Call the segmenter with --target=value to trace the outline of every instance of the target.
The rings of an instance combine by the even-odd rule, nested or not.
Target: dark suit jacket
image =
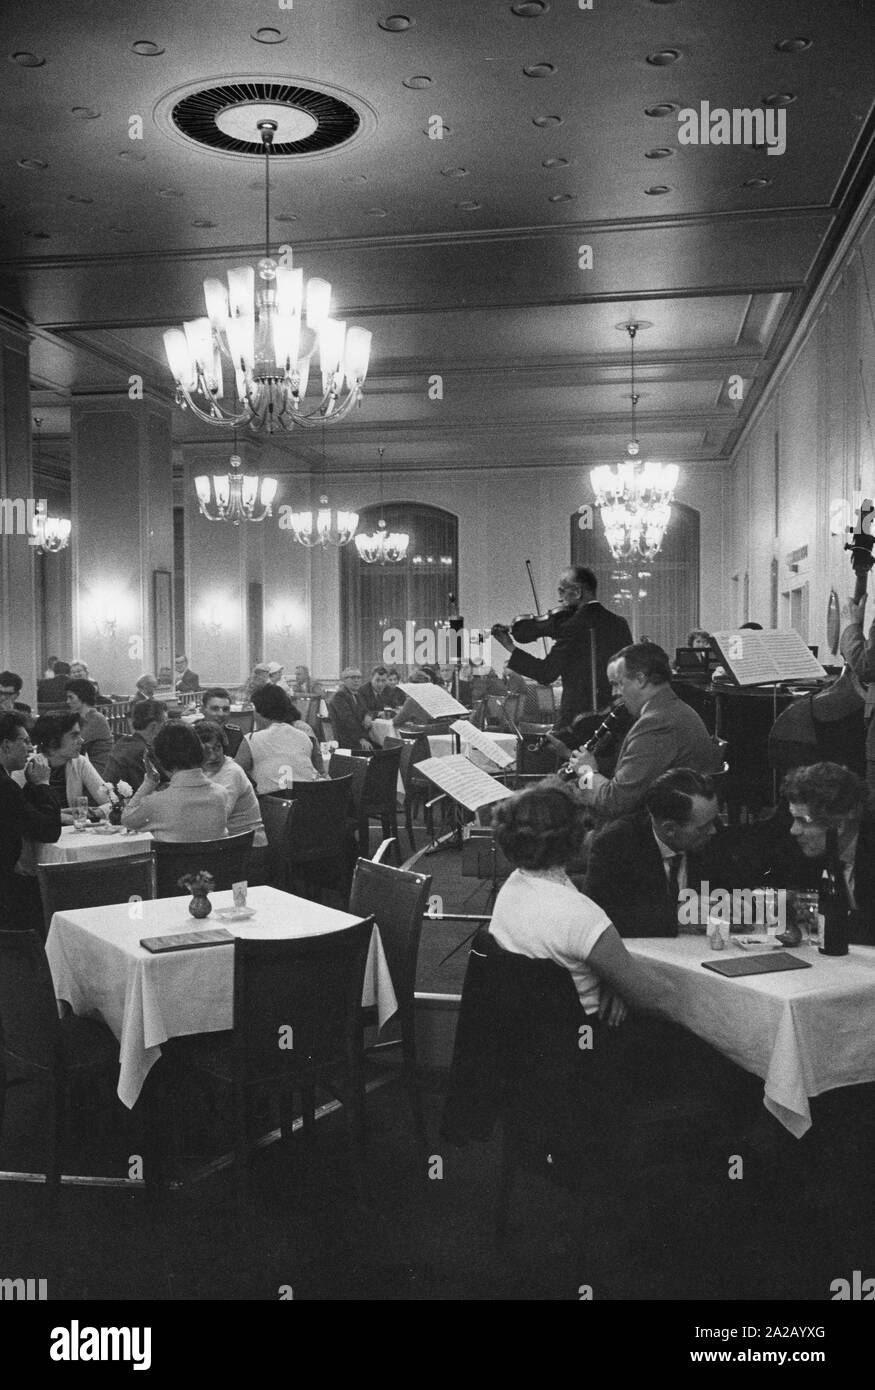
[[[175,685],[176,690],[180,692],[188,692],[200,690],[199,677],[189,668],[186,669],[180,677],[176,678]]]
[[[631,819],[617,821],[607,827],[592,842],[585,883],[584,892],[605,911],[622,937],[672,937],[678,934],[677,913],[670,910],[666,876],[661,855],[653,834],[649,815],[644,811]],[[688,859],[688,881],[694,878]]]
[[[47,705],[55,705],[64,706],[66,701],[66,683],[71,679],[69,674],[40,679],[37,684],[37,700],[38,708]]]
[[[105,764],[102,775],[104,780],[114,785],[120,780],[127,782],[135,792],[145,779],[144,755],[147,744],[139,732],[119,736],[114,744]]]
[[[35,929],[42,932],[42,915],[36,878],[13,873],[14,867],[21,855],[23,838],[35,839],[45,843],[55,843],[61,836],[60,810],[48,786],[33,786],[27,783],[23,789],[0,766],[0,929]]]
[[[342,685],[328,701],[329,715],[333,726],[335,739],[342,748],[358,749],[360,741],[369,737],[362,721],[361,710],[355,695]]]
[[[361,712],[365,712],[374,716],[394,702],[385,698],[386,690],[380,693],[375,692],[370,680],[361,686],[356,697],[357,703]]]
[[[594,632],[597,687],[596,698],[599,709],[611,703],[611,691],[607,676],[607,664],[619,649],[632,643],[632,635],[625,619],[609,611],[596,601],[581,606],[561,627],[559,636],[546,658],[538,658],[518,648],[512,653],[508,662],[509,669],[547,686],[562,677],[563,691],[558,723],[568,725],[576,715],[593,709],[589,631]]]

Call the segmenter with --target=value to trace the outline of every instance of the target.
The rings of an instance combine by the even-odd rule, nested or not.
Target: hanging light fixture
[[[37,502],[28,542],[42,554],[57,553],[68,546],[71,534],[72,526],[70,519],[50,516],[47,512],[42,510],[42,502]],[[34,417],[33,421],[36,431],[36,449],[35,472],[38,477],[41,472],[41,434],[42,418]]]
[[[354,535],[358,524],[358,513],[352,510],[335,509],[329,505],[328,497],[323,493],[319,499],[319,507],[315,512],[311,509],[291,511],[289,519],[293,540],[308,548],[347,545]],[[322,445],[322,484],[324,490],[326,468],[325,435],[323,426]]]
[[[355,543],[359,556],[365,563],[384,565],[388,563],[396,563],[406,558],[409,542],[409,534],[402,532],[388,532],[385,518],[381,515],[378,521],[377,530],[370,533],[360,533],[355,536]],[[379,447],[380,493],[380,511],[383,512],[383,465],[384,447]]]
[[[210,521],[225,521],[239,527],[241,521],[260,522],[272,515],[272,505],[278,486],[277,479],[269,476],[262,478],[257,474],[243,474],[242,460],[237,451],[235,430],[233,452],[229,460],[229,472],[225,475],[197,476],[194,481],[200,512]]]
[[[651,324],[631,322],[616,326],[629,334],[632,414],[632,434],[627,446],[627,458],[615,468],[601,466],[591,470],[590,477],[604,526],[606,539],[613,555],[618,559],[642,558],[651,561],[660,550],[671,513],[671,505],[679,474],[677,465],[664,465],[654,462],[638,462],[640,447],[637,435],[636,409],[639,397],[635,389],[635,340],[637,332]]]
[[[265,181],[265,253],[255,266],[240,266],[227,271],[227,288],[215,277],[203,281],[207,315],[164,332],[165,353],[177,384],[176,399],[181,408],[190,408],[205,423],[228,427],[248,424],[252,430],[290,430],[297,425],[311,427],[325,420],[339,421],[360,401],[369,363],[371,332],[331,317],[331,285],[316,277],[305,283],[301,268],[292,268],[289,252],[279,263],[270,252],[270,155],[277,121],[261,120],[257,123],[264,153]],[[224,407],[223,353],[229,357],[237,392],[233,408]],[[306,401],[312,360],[318,349],[322,396]],[[196,391],[208,405],[203,409],[192,396]]]

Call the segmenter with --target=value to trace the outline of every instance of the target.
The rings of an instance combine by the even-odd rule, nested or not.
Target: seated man
[[[792,770],[784,780],[782,791],[788,802],[792,822],[788,834],[816,872],[818,881],[826,862],[828,831],[835,830],[852,913],[849,938],[853,944],[875,945],[875,813],[868,808],[868,792],[866,784],[852,772],[834,763],[824,762]],[[787,887],[813,886],[796,883]]]
[[[210,781],[203,771],[205,757],[203,745],[192,728],[180,722],[168,722],[156,735],[152,752],[144,754],[146,774],[143,782],[123,813],[122,824],[130,830],[149,830],[157,840],[177,842],[204,841],[221,838],[226,835],[231,798],[225,788]]]
[[[600,905],[623,937],[677,936],[678,932],[678,900],[681,889],[698,888],[706,877],[695,858],[716,834],[720,812],[711,778],[682,767],[659,776],[644,797],[644,809],[634,817],[619,819],[609,824],[592,842],[584,890],[587,896]]]
[[[37,698],[38,712],[42,706],[63,706],[66,702],[66,688],[67,682],[70,678],[70,665],[66,662],[59,660],[54,663],[54,675],[50,678],[44,678],[37,682]]]
[[[361,685],[357,693],[357,701],[362,715],[369,715],[372,719],[379,716],[387,706],[384,694],[388,679],[388,672],[386,667],[382,665],[376,665],[372,670],[368,681]]]
[[[180,693],[196,691],[200,688],[198,675],[191,670],[188,663],[187,655],[181,654],[175,658],[175,688]]]
[[[328,703],[329,715],[339,747],[360,751],[372,752],[375,746],[367,734],[371,720],[369,715],[363,715],[357,700],[357,696],[362,683],[362,673],[357,667],[347,667],[340,673],[341,684]]]
[[[102,776],[113,745],[113,736],[105,716],[95,708],[97,693],[93,683],[83,679],[71,679],[66,682],[66,703],[71,713],[77,716],[82,736],[82,750],[89,759],[98,773]]]
[[[398,688],[400,682],[402,678],[396,667],[388,668],[386,684],[382,693],[385,708],[392,707],[398,709],[402,707],[406,697]]]
[[[150,699],[144,699],[134,703],[129,718],[131,733],[120,736],[116,741],[108,757],[104,771],[104,780],[114,785],[121,781],[128,783],[134,792],[139,788],[145,777],[145,754],[152,748],[155,737],[168,718],[164,702]]]
[[[70,664],[70,678],[78,680],[90,680],[95,689],[95,705],[111,705],[111,700],[100,692],[98,682],[89,676],[88,668],[86,663],[79,659],[75,659]]]
[[[31,758],[33,750],[23,714],[14,712],[0,712],[0,922],[5,930],[35,930],[43,934],[43,917],[40,893],[33,868],[27,873],[19,864],[26,841],[56,843],[61,834],[61,819],[58,805],[48,789],[49,767],[42,757]],[[17,772],[24,778],[24,786],[19,786],[11,776]]]
[[[132,703],[136,704],[141,701],[154,699],[155,694],[158,688],[158,682],[155,677],[149,674],[144,674],[137,680],[135,692],[132,698]]]
[[[204,719],[221,725],[226,735],[229,757],[234,758],[243,738],[243,730],[237,725],[230,722],[231,701],[229,692],[222,687],[210,687],[203,692],[201,702],[202,715]]]
[[[671,687],[671,671],[668,656],[658,645],[642,642],[625,647],[612,658],[614,690],[635,719],[621,746],[613,776],[609,779],[596,772],[596,759],[589,753],[574,754],[584,803],[592,807],[601,825],[641,809],[646,793],[661,774],[678,766],[705,774],[717,773],[723,764],[700,715],[678,698]]]
[[[259,662],[253,668],[253,670],[244,688],[244,701],[251,701],[254,691],[268,684],[270,663],[266,662]]]
[[[27,714],[31,714],[31,707],[17,700],[16,696],[20,694],[23,684],[22,676],[10,671],[1,671],[0,676],[0,713],[19,712]]]

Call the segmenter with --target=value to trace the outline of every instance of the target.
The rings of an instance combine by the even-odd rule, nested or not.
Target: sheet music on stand
[[[424,711],[426,715],[433,719],[438,719],[450,716],[467,715],[470,711],[442,687],[429,683],[400,683],[398,688]]]
[[[711,634],[711,641],[718,651],[724,665],[736,684],[743,687],[803,680],[822,680],[827,677],[824,668],[814,656],[800,634],[791,629],[762,631],[752,630],[722,630]]]
[[[509,767],[515,763],[515,758],[498,744],[494,738],[478,729],[468,720],[459,719],[450,726],[453,731],[458,734],[463,743],[479,752],[495,765],[502,769]]]
[[[513,794],[512,790],[482,770],[474,766],[465,755],[456,754],[446,757],[435,757],[424,760],[416,765],[417,772],[425,776],[456,802],[473,812],[503,799]]]

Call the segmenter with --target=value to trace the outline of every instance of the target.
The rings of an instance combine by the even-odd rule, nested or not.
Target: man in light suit
[[[622,744],[613,776],[609,779],[598,773],[593,754],[579,753],[575,757],[582,797],[603,824],[621,817],[634,815],[641,807],[648,790],[662,773],[681,767],[709,775],[721,770],[721,759],[700,716],[676,696],[671,687],[671,670],[668,656],[662,648],[653,643],[637,643],[623,648],[612,660],[612,686],[635,719]]]

